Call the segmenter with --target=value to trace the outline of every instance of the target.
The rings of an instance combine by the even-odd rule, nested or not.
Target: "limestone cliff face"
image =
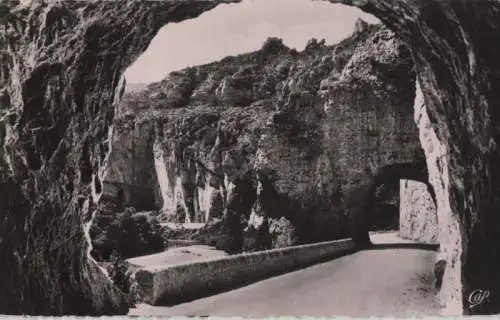
[[[128,308],[123,297],[105,275],[89,257],[88,228],[94,209],[102,191],[103,170],[110,148],[110,130],[119,93],[120,75],[147,46],[159,28],[170,21],[178,21],[193,17],[217,5],[219,1],[153,1],[145,3],[138,1],[21,1],[11,0],[0,3],[0,218],[0,284],[0,314],[43,314],[47,315],[125,313]]]
[[[500,82],[498,53],[500,53],[499,32],[500,4],[495,1],[367,1],[331,0],[357,6],[366,11],[376,15],[409,44],[416,64],[422,97],[415,109],[432,184],[436,192],[441,249],[446,265],[441,294],[448,314],[488,314],[500,312],[500,231],[499,199],[500,173],[498,165],[500,158],[498,147],[500,142],[499,129],[500,123],[499,100],[497,92]],[[469,299],[473,292],[489,292],[488,298],[476,306]]]
[[[111,141],[112,151],[108,160],[109,164],[106,169],[106,176],[103,186],[103,193],[102,200],[118,200],[118,203],[124,206],[131,206],[138,210],[152,210],[157,208],[161,203],[158,187],[156,173],[153,168],[155,163],[153,157],[153,144],[155,137],[155,129],[153,123],[146,121],[136,121],[135,117],[130,118],[125,116],[116,120],[113,127],[114,128]]]
[[[259,226],[265,219],[286,217],[294,224],[300,241],[324,240],[347,235],[348,216],[370,214],[364,202],[374,178],[383,167],[399,163],[409,163],[424,159],[413,117],[414,82],[411,59],[407,51],[391,32],[380,26],[371,26],[359,20],[352,36],[333,47],[312,39],[302,53],[285,47],[278,39],[269,39],[259,51],[225,59],[211,64],[189,68],[172,73],[163,82],[150,85],[145,91],[126,94],[118,110],[137,122],[155,124],[155,137],[153,145],[155,166],[143,167],[146,176],[156,169],[165,215],[184,213],[187,221],[202,222],[212,217],[220,217],[230,208],[243,215],[250,225]],[[118,152],[127,146],[119,144],[113,147],[113,152]]]
[[[399,208],[400,216],[399,233],[402,238],[414,240],[424,243],[434,244],[438,242],[438,226],[436,210],[436,206],[429,192],[426,184],[420,182],[409,180],[401,180],[400,185],[400,204]]]

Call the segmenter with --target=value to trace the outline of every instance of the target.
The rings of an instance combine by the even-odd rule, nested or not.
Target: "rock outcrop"
[[[497,92],[500,82],[499,67],[500,37],[500,4],[496,1],[436,1],[368,0],[362,1],[330,0],[334,2],[355,5],[379,18],[409,45],[415,62],[422,94],[415,106],[416,115],[427,160],[431,182],[436,192],[441,251],[446,262],[441,294],[446,314],[491,314],[500,312],[500,214],[500,180],[499,161],[500,125],[499,98]]]
[[[2,261],[0,265],[0,314],[35,314],[42,315],[126,313],[128,308],[124,297],[111,283],[104,273],[89,256],[88,227],[101,192],[105,164],[110,150],[110,131],[122,73],[147,46],[159,28],[168,23],[195,17],[224,1],[97,1],[26,1],[8,0],[0,2],[0,221],[0,253]]]
[[[147,121],[138,121],[133,117],[122,116],[114,121],[111,143],[112,149],[108,161],[108,165],[106,169],[106,176],[103,186],[103,194],[101,200],[106,201],[113,200],[122,207],[134,207],[137,211],[146,210],[154,210],[161,206],[162,201],[160,197],[156,173],[154,169],[155,163],[153,155],[153,145],[155,138],[155,130],[154,123]]]
[[[151,125],[155,127],[154,140],[147,148],[153,149],[155,166],[146,161],[125,143],[114,144],[112,153],[130,153],[129,157],[118,157],[122,163],[110,162],[110,171],[122,166],[127,171],[110,175],[129,177],[128,183],[146,185],[144,180],[132,182],[136,176],[149,177],[156,171],[163,201],[162,209],[167,216],[179,215],[191,222],[203,222],[212,217],[222,217],[228,210],[238,213],[256,229],[269,218],[278,220],[284,217],[293,223],[298,242],[318,241],[348,236],[349,220],[356,215],[358,220],[371,213],[366,201],[374,179],[385,167],[401,163],[413,163],[424,159],[413,117],[414,84],[413,67],[409,53],[388,29],[358,21],[353,35],[337,45],[327,46],[323,41],[311,40],[302,53],[289,49],[279,39],[269,38],[259,51],[234,57],[228,57],[218,62],[173,72],[162,82],[150,85],[145,91],[126,94],[118,109],[126,119],[117,123],[114,130],[128,126],[133,132],[139,122],[145,128],[142,145],[147,145]],[[135,162],[144,168],[134,173]],[[125,142],[129,133],[115,140]]]
[[[421,182],[410,180],[401,180],[400,186],[399,225],[399,234],[402,238],[414,240],[423,243],[434,244],[438,242],[438,223],[437,219],[436,206],[432,197],[428,190],[427,185]]]

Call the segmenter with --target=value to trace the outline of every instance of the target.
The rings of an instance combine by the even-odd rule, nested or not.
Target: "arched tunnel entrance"
[[[428,172],[425,161],[415,161],[417,162],[397,163],[385,166],[378,171],[372,180],[368,190],[365,208],[366,208],[365,221],[367,231],[379,231],[398,230],[402,221],[400,216],[404,205],[412,205],[407,203],[401,204],[401,194],[403,190],[400,185],[406,181],[414,181],[422,183],[426,186],[426,190],[435,206],[436,202],[436,198],[434,190],[428,179]]]

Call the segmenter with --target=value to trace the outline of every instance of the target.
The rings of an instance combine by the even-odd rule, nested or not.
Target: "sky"
[[[235,4],[223,4],[210,11],[204,13],[197,18],[167,25],[160,30],[147,49],[124,73],[128,83],[148,83],[160,81],[166,77],[169,72],[190,66],[203,64],[219,60],[227,55],[235,55],[260,49],[265,40],[269,37],[281,37],[286,45],[297,50],[302,50],[310,38],[325,39],[328,44],[333,44],[349,36],[353,31],[355,21],[359,18],[371,23],[379,22],[376,18],[363,12],[358,9],[338,4],[332,4],[325,1],[299,0],[246,0],[241,3]]]

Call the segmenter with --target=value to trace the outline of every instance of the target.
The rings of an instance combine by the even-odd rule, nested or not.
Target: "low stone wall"
[[[291,247],[231,256],[219,259],[187,264],[166,268],[161,270],[147,269],[140,270],[134,275],[140,290],[141,300],[152,305],[171,305],[192,300],[234,288],[320,262],[347,254],[354,251],[354,242],[350,239],[341,240]]]

